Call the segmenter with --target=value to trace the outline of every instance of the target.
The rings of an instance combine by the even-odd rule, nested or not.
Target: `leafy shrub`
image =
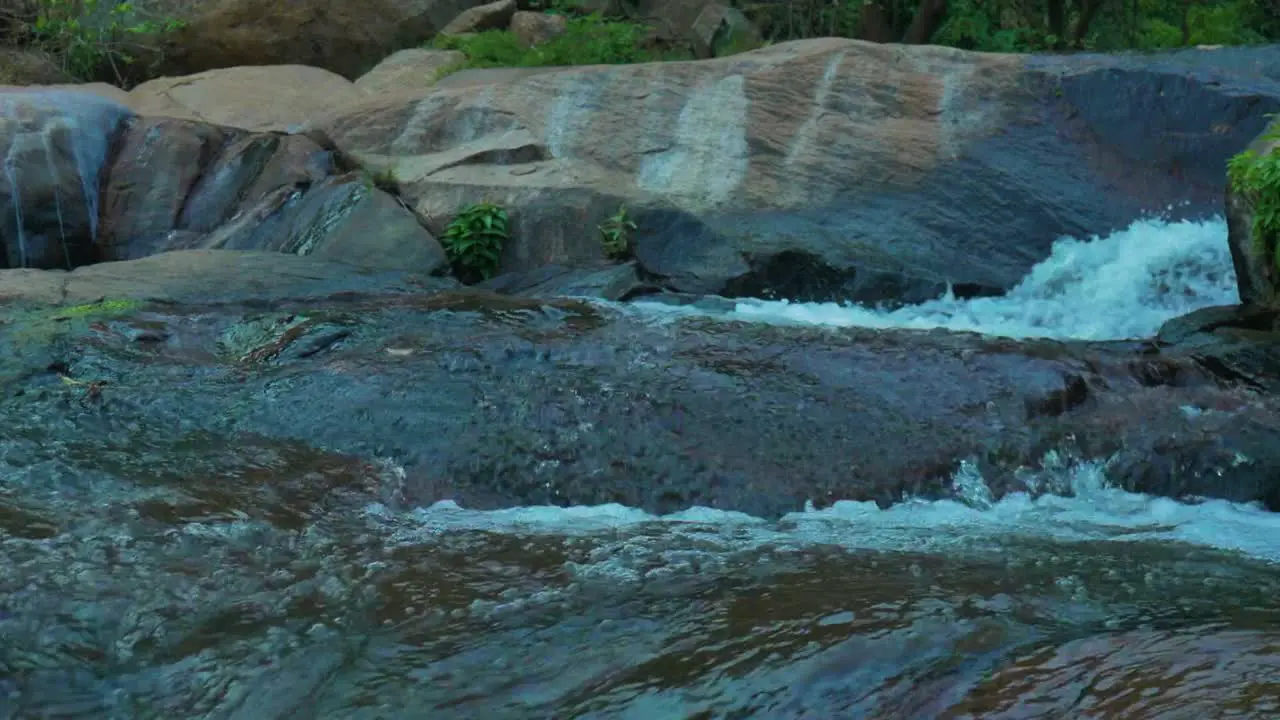
[[[499,206],[489,203],[479,203],[466,206],[448,226],[442,239],[442,244],[454,268],[455,273],[465,282],[475,282],[491,278],[496,273],[502,249],[509,237],[507,212]]]
[[[1263,154],[1250,150],[1239,153],[1230,160],[1228,166],[1228,175],[1232,190],[1248,201],[1252,207],[1252,229],[1254,241],[1259,252],[1268,252],[1268,240],[1273,243],[1280,237],[1280,145]],[[1264,142],[1280,143],[1280,120],[1264,135]],[[1273,261],[1280,270],[1280,246],[1276,246]]]
[[[618,260],[624,260],[632,255],[632,233],[637,227],[628,214],[625,207],[620,207],[618,212],[599,226],[602,239],[602,246],[608,258]]]
[[[533,47],[525,48],[511,31],[494,30],[460,36],[438,36],[432,43],[435,48],[457,50],[468,56],[467,61],[442,69],[441,75],[472,68],[507,67],[532,67],[607,64],[626,64],[668,59],[688,59],[685,55],[676,54],[658,55],[641,48],[642,42],[649,30],[644,24],[608,20],[597,14],[568,19],[566,33]]]
[[[178,29],[183,24],[176,20],[158,22],[142,19],[131,2],[106,0],[37,0],[37,13],[31,31],[38,45],[59,59],[65,72],[77,79],[87,81],[101,78],[109,70],[110,77],[121,85],[125,84],[124,66],[135,63],[135,52],[144,37]]]

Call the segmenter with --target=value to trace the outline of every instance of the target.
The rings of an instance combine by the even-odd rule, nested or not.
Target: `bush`
[[[1233,191],[1250,203],[1252,211],[1252,233],[1256,248],[1261,253],[1268,251],[1268,242],[1280,237],[1280,144],[1263,154],[1249,149],[1231,158],[1228,167],[1228,176]],[[1280,143],[1280,120],[1262,137],[1264,143]],[[1272,261],[1280,270],[1280,247],[1276,247]]]
[[[144,38],[176,29],[182,25],[177,20],[151,21],[141,17],[131,2],[107,0],[36,0],[28,32],[32,44],[52,55],[68,75],[80,81],[108,79],[124,86],[126,79],[124,68],[134,63]]]
[[[624,260],[632,256],[632,234],[637,228],[636,223],[632,220],[624,206],[619,208],[618,212],[603,223],[598,227],[601,237],[602,247],[607,257],[614,260]]]
[[[597,14],[568,19],[566,33],[534,47],[525,48],[511,31],[494,30],[460,36],[439,36],[431,43],[435,48],[457,50],[468,56],[466,61],[443,69],[441,76],[463,69],[501,67],[533,67],[608,64],[625,64],[664,60],[691,59],[688,54],[656,54],[643,49],[641,45],[649,30],[642,24],[608,20]]]
[[[465,282],[475,282],[489,279],[496,273],[500,259],[501,250],[509,238],[507,211],[498,206],[490,203],[479,203],[466,206],[448,226],[442,239],[442,244],[454,268],[455,274]]]

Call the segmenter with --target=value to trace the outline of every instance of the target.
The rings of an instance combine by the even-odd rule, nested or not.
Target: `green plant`
[[[447,227],[442,240],[444,248],[457,273],[464,282],[490,279],[496,273],[502,248],[509,239],[507,211],[496,205],[488,202],[467,205]]]
[[[1269,150],[1261,153],[1252,149],[1244,151],[1232,157],[1228,163],[1228,177],[1233,191],[1242,197],[1250,204],[1252,211],[1252,231],[1256,249],[1260,253],[1272,252],[1272,263],[1280,270],[1280,247],[1273,241],[1280,236],[1280,121],[1276,121],[1262,137],[1261,143],[1273,145]],[[1269,251],[1268,244],[1276,247]]]
[[[630,219],[625,206],[621,206],[615,215],[610,217],[598,227],[602,237],[602,245],[606,255],[612,259],[619,260],[629,258],[632,252],[632,233],[638,226]]]
[[[464,69],[502,67],[531,67],[636,63],[663,60],[690,59],[684,54],[657,55],[642,48],[642,42],[649,31],[648,26],[637,23],[608,20],[598,14],[568,19],[565,33],[538,45],[526,48],[511,31],[494,30],[471,34],[453,36],[447,35],[437,36],[431,43],[434,48],[461,51],[468,59],[439,69],[436,79]]]
[[[157,22],[142,19],[131,2],[104,0],[38,0],[37,13],[32,30],[39,45],[60,59],[64,71],[80,80],[95,80],[108,67],[117,83],[125,84],[125,77],[122,67],[134,63],[136,58],[130,50],[137,47],[140,38],[178,29],[183,23],[173,19]]]

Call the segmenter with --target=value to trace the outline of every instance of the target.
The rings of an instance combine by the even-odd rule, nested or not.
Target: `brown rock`
[[[566,33],[568,26],[567,20],[563,15],[520,11],[513,15],[510,24],[510,30],[524,47],[533,47]]]
[[[494,92],[492,83],[442,89],[426,100],[362,108],[328,123],[328,130],[339,146],[368,161],[393,164],[405,194],[426,217],[448,218],[463,204],[489,199],[513,208],[514,247],[507,253],[508,270],[526,270],[543,263],[594,260],[601,256],[597,226],[621,205],[674,207],[693,214],[825,206],[857,188],[881,191],[911,188],[967,142],[993,132],[1001,118],[996,112],[941,121],[938,109],[949,82],[968,98],[995,94],[1018,72],[1015,56],[969,54],[942,48],[913,48],[906,54],[895,47],[831,39],[783,44],[726,60],[567,69],[514,79]],[[456,130],[469,128],[464,140]]]
[[[386,58],[373,69],[355,81],[355,87],[369,95],[380,96],[395,94],[424,95],[435,85],[441,69],[465,62],[466,56],[459,51],[412,48],[399,51]]]
[[[1238,115],[1258,120],[1267,105],[1249,106],[1236,85],[1187,80],[1188,103],[1201,92],[1215,102],[1194,101],[1195,118],[1175,116],[1159,108],[1143,111],[1144,133],[1115,112],[1135,93],[1182,72],[1135,57],[1036,57],[973,53],[932,46],[883,45],[838,38],[792,42],[710,61],[582,68],[473,70],[450,75],[426,99],[394,99],[349,110],[323,122],[339,147],[366,162],[394,167],[402,194],[424,216],[444,223],[466,204],[490,200],[511,212],[513,239],[504,256],[503,272],[525,272],[545,263],[573,265],[602,259],[597,226],[625,204],[638,222],[634,246],[643,270],[679,292],[817,300],[912,302],[935,297],[951,285],[960,296],[999,293],[1014,286],[1060,237],[1109,233],[1153,209],[1176,205],[1194,213],[1214,211],[1221,203],[1222,163],[1239,146]],[[1193,126],[1203,128],[1204,156],[1163,149]],[[1219,62],[1220,51],[1181,56],[1188,64]]]
[[[493,30],[506,29],[517,8],[516,0],[496,0],[498,1],[470,8],[461,13],[439,32],[445,35],[455,35]]]
[[[1226,217],[1228,225],[1228,240],[1237,277],[1242,303],[1274,306],[1280,303],[1280,269],[1277,262],[1277,247],[1280,243],[1280,238],[1268,237],[1259,242],[1254,233],[1254,204],[1249,198],[1228,186],[1226,201]],[[1246,150],[1260,156],[1280,151],[1280,120],[1271,124]]]
[[[213,0],[206,2],[166,44],[164,74],[180,75],[245,65],[281,65],[294,63],[323,68],[353,80],[376,65],[379,61],[396,50],[421,44],[459,15],[479,3],[473,0],[299,0],[284,2],[263,2],[259,0]]]
[[[761,33],[740,10],[721,3],[707,3],[694,21],[688,34],[698,56],[705,57],[723,56],[737,50],[758,47],[762,41]]]
[[[258,67],[233,67],[173,78],[161,78],[141,84],[131,91],[131,106],[141,114],[151,116],[167,116],[208,122],[256,131],[283,131],[300,128],[319,115],[359,101],[364,96],[349,80],[323,69],[298,65],[278,65]]]
[[[33,85],[46,85],[69,82],[70,78],[49,55],[41,52],[11,48],[0,48],[0,85],[24,86]]]

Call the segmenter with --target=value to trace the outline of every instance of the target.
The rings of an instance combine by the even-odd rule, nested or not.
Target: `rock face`
[[[1178,497],[1195,495],[1259,501],[1280,509],[1280,428],[1275,401],[1216,367],[1213,347],[1007,341],[959,333],[791,328],[691,319],[657,323],[634,310],[573,301],[506,298],[473,291],[438,293],[444,281],[400,273],[356,273],[315,259],[268,253],[213,254],[196,250],[54,273],[2,271],[0,285],[9,296],[0,310],[0,422],[29,438],[52,432],[77,443],[120,442],[100,457],[136,456],[133,442],[157,449],[203,433],[202,448],[236,447],[243,439],[299,444],[372,462],[390,459],[406,469],[397,501],[416,505],[451,498],[468,507],[620,503],[662,513],[699,505],[771,516],[844,498],[892,503],[908,496],[953,497],[952,473],[967,459],[983,471],[995,494],[1027,487],[1018,465],[1036,469],[1049,449],[1095,459],[1116,454],[1107,474],[1122,488]],[[102,297],[168,301],[146,307],[121,302],[56,311],[49,303],[91,303]],[[106,383],[100,398],[82,398],[83,387],[61,382],[49,368],[81,383]],[[153,463],[185,462],[148,453]]]
[[[114,135],[130,113],[127,107],[95,95],[54,90],[0,91],[0,267],[70,267],[92,261],[96,254],[94,242],[98,224],[99,186]]]
[[[639,222],[635,254],[644,270],[682,292],[872,301],[909,301],[935,296],[950,282],[961,296],[1009,289],[1063,235],[1086,236],[1120,228],[1142,214],[1171,207],[1176,216],[1220,213],[1224,162],[1262,129],[1267,113],[1280,109],[1280,81],[1264,74],[1280,55],[1280,48],[1195,51],[1148,57],[1027,57],[827,39],[783,44],[733,57],[702,62],[579,68],[446,87],[421,98],[368,103],[322,122],[339,146],[357,156],[393,164],[403,192],[424,216],[446,219],[465,203],[489,199],[511,208],[515,238],[504,259],[505,269],[519,271],[546,263],[594,260],[601,254],[595,226],[626,203]]]
[[[433,273],[449,269],[444,250],[413,212],[373,183],[373,176],[345,166],[322,135],[309,136],[247,130],[174,117],[137,117],[127,107],[91,93],[46,90],[0,94],[0,267],[67,268],[96,262],[133,259],[178,249],[273,250],[373,267]],[[140,104],[161,97],[148,90]],[[242,124],[255,125],[266,121],[249,118]]]
[[[334,164],[333,154],[305,136],[250,132],[192,121],[167,118],[140,118],[130,123],[119,142],[119,150],[103,188],[102,227],[97,240],[102,260],[127,260],[178,249],[274,250],[363,265],[434,273],[449,267],[443,249],[411,212],[360,173],[343,173]]]
[[[1226,217],[1228,225],[1228,239],[1238,281],[1242,303],[1275,306],[1280,300],[1280,255],[1276,255],[1280,238],[1264,238],[1260,243],[1255,235],[1253,218],[1255,209],[1250,199],[1228,186],[1226,197]],[[1247,149],[1262,158],[1273,152],[1280,152],[1280,139],[1276,138],[1280,130],[1280,120],[1261,134]]]

